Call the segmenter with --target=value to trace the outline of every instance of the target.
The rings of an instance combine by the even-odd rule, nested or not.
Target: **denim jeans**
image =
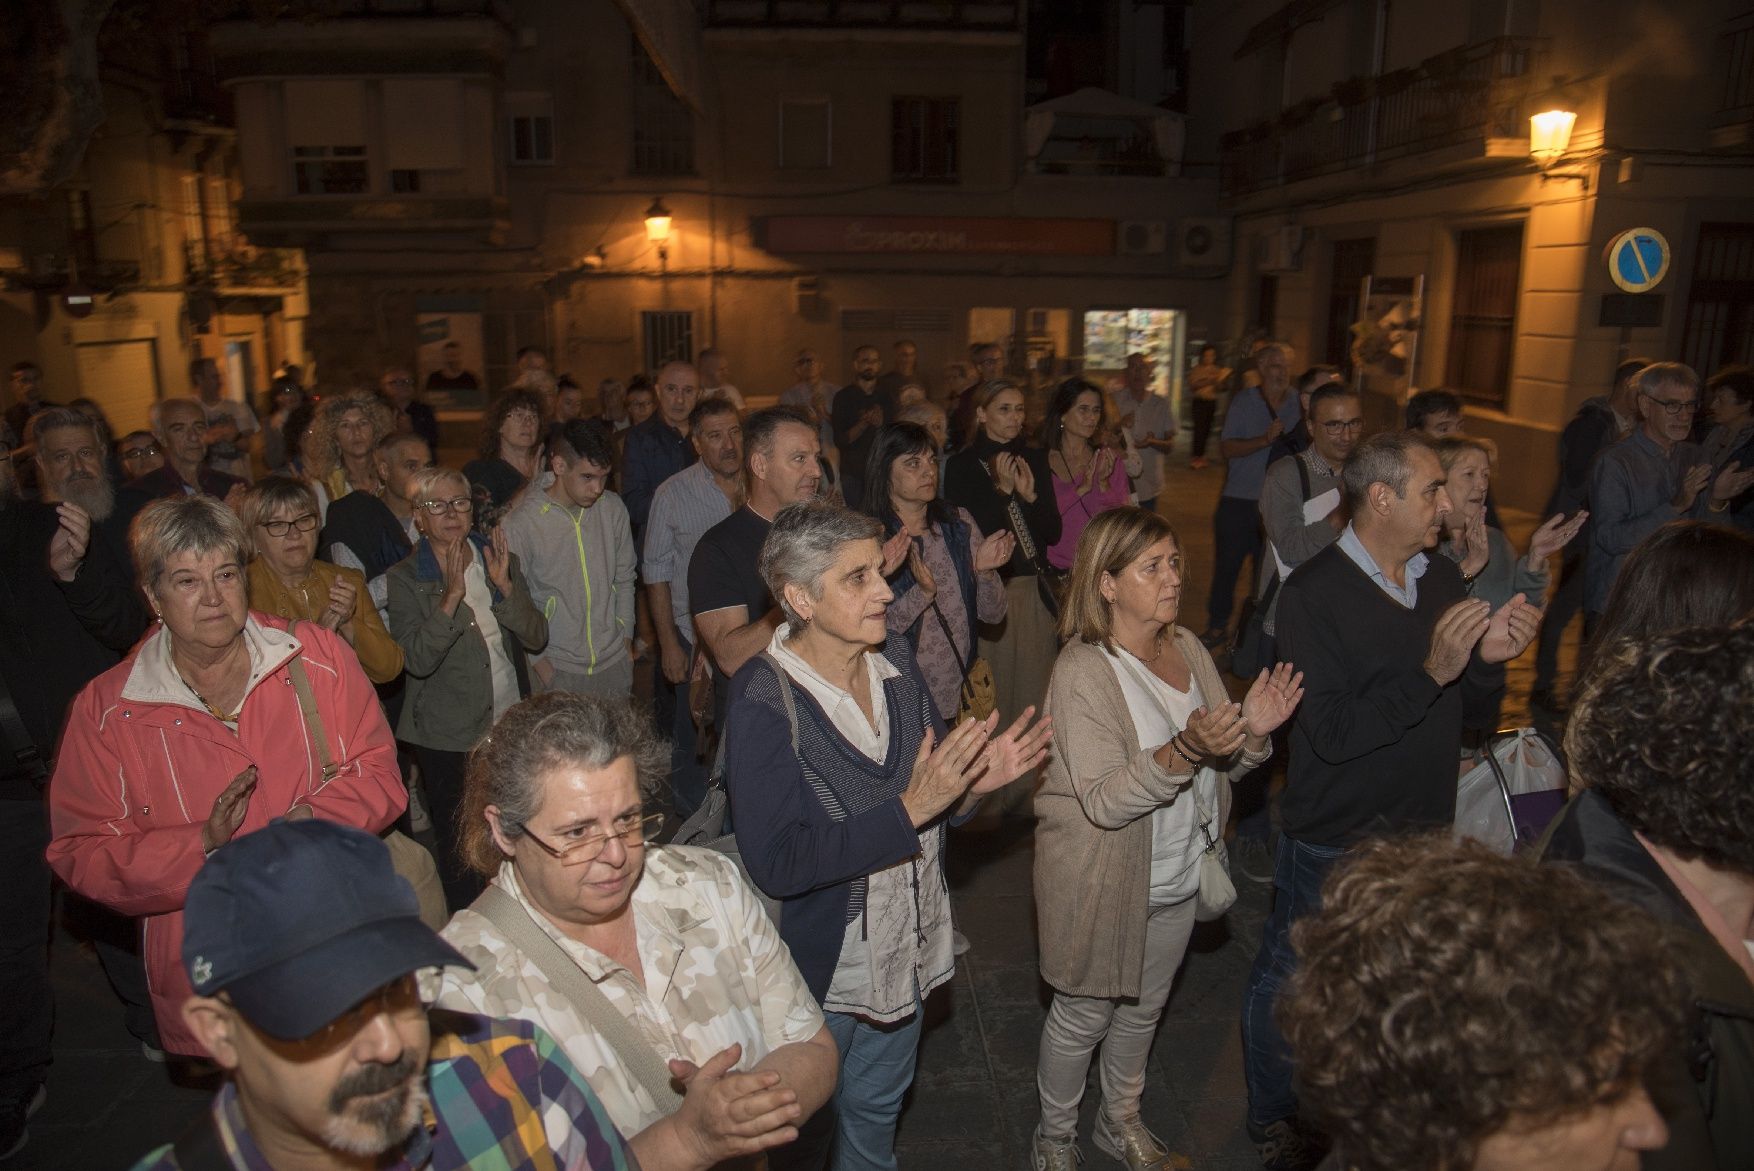
[[[825,1012],[826,1024],[841,1054],[841,1072],[833,1103],[838,1118],[831,1171],[895,1171],[897,1164],[894,1150],[896,1127],[902,1101],[914,1078],[921,1036],[922,1014],[917,1000],[914,1013],[907,1020],[889,1025],[877,1024],[850,1014]]]
[[[1246,561],[1252,563],[1250,582],[1256,579],[1262,543],[1258,500],[1221,496],[1213,517],[1214,539],[1213,575],[1209,597],[1207,629],[1226,629],[1232,616],[1236,583]]]
[[[1292,1083],[1292,1062],[1275,1016],[1277,996],[1296,968],[1290,940],[1291,927],[1297,920],[1319,909],[1322,884],[1333,867],[1348,855],[1346,848],[1315,845],[1296,841],[1282,832],[1277,849],[1274,876],[1275,898],[1247,984],[1242,1022],[1244,1072],[1248,1098],[1247,1122],[1255,1130],[1297,1114],[1297,1102]]]

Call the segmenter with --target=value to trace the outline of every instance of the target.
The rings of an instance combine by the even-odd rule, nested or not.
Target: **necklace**
[[[235,724],[241,714],[241,704],[236,712],[229,715],[208,700],[183,675],[173,662],[172,667],[178,678],[191,693],[213,717],[226,724]]]
[[[1161,656],[1164,644],[1163,632],[1161,630],[1154,636],[1155,652],[1148,658],[1140,655],[1128,648],[1123,647],[1138,660],[1147,664],[1155,663]]]

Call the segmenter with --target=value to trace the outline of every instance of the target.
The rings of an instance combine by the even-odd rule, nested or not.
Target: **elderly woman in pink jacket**
[[[180,957],[184,892],[208,853],[278,817],[318,817],[379,832],[404,809],[407,796],[397,769],[394,742],[375,695],[348,644],[315,622],[287,629],[284,620],[248,611],[245,533],[236,515],[210,496],[189,496],[155,501],[138,516],[131,537],[138,578],[160,621],[125,660],[88,684],[72,706],[49,794],[52,838],[47,857],[53,869],[77,892],[142,922],[143,950],[157,1022],[166,1049],[183,1055],[203,1052],[180,1019],[180,1005],[190,992]]]

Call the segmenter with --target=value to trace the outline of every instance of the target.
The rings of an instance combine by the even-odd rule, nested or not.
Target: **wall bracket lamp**
[[[657,246],[660,261],[667,261],[669,240],[671,231],[672,213],[660,196],[655,198],[644,214],[644,224],[648,240]]]

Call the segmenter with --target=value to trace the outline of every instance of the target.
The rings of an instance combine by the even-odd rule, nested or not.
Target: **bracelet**
[[[1200,762],[1183,748],[1179,742],[1180,732],[1168,742],[1174,753],[1196,770],[1201,767]]]
[[[1708,504],[1708,511],[1716,513],[1726,512],[1729,508],[1730,501],[1725,500],[1721,501],[1713,501]]]

